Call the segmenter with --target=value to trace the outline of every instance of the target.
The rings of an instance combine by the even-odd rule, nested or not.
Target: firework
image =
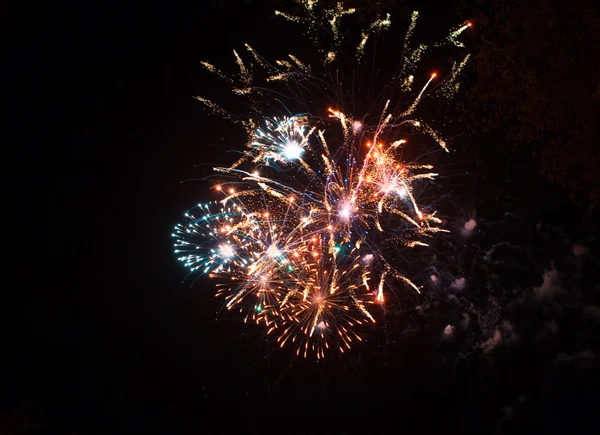
[[[217,294],[223,296],[227,310],[241,310],[246,320],[262,324],[281,346],[294,346],[297,355],[323,357],[327,349],[348,350],[353,342],[361,341],[360,325],[376,322],[376,309],[386,303],[386,294],[403,283],[419,293],[420,289],[397,264],[392,264],[381,248],[383,240],[401,250],[428,245],[427,239],[444,230],[435,210],[416,201],[415,188],[422,180],[433,180],[437,175],[429,165],[402,161],[402,153],[408,142],[407,134],[422,133],[432,138],[442,150],[448,152],[446,140],[422,119],[412,118],[437,76],[432,74],[410,103],[401,107],[392,100],[396,92],[411,93],[418,61],[429,48],[421,44],[413,50],[409,42],[419,15],[413,12],[398,73],[388,82],[389,96],[375,121],[369,122],[367,116],[341,111],[346,96],[337,93],[339,107],[311,106],[312,96],[341,86],[325,82],[315,67],[290,54],[286,59],[269,62],[247,44],[251,65],[234,52],[239,74],[235,77],[227,76],[210,63],[202,62],[205,68],[230,84],[233,92],[251,102],[252,114],[242,121],[212,101],[198,97],[213,112],[242,124],[249,137],[241,159],[231,165],[213,168],[220,181],[216,189],[222,197],[219,201],[200,205],[186,212],[185,222],[174,227],[175,252],[179,260],[196,276],[206,275],[217,280]],[[275,14],[291,21],[307,25],[322,61],[318,67],[335,70],[344,43],[340,30],[344,20],[355,11],[338,4],[334,9],[320,8],[318,2],[302,0],[305,16],[294,16],[279,11]],[[376,18],[363,32],[352,54],[359,64],[371,38],[391,27],[391,21],[388,15]],[[303,115],[273,114],[269,102],[283,94],[303,108]],[[446,96],[454,94],[458,86],[457,78],[469,56],[453,66],[451,73],[438,87]],[[462,47],[457,38],[468,27],[468,23],[453,30],[442,43]],[[255,67],[265,72],[266,83],[258,83],[252,72]],[[323,35],[330,35],[329,48],[323,49]]]

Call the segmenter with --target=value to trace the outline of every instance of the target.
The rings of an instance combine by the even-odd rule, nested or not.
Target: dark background
[[[232,66],[232,51],[247,42],[264,47],[273,43],[273,55],[278,54],[286,33],[273,39],[272,2],[228,2],[25,2],[3,5],[5,96],[8,111],[3,171],[5,197],[7,278],[3,286],[3,317],[0,389],[0,433],[238,433],[242,432],[387,433],[519,433],[532,430],[559,433],[592,428],[598,403],[597,366],[552,369],[557,352],[573,353],[596,343],[597,327],[586,325],[583,339],[580,322],[563,316],[565,335],[548,346],[524,338],[520,345],[492,356],[468,357],[476,346],[446,344],[426,331],[447,325],[446,320],[434,318],[424,334],[414,334],[387,350],[364,348],[346,358],[319,363],[292,361],[235,318],[216,319],[221,303],[213,298],[210,285],[202,282],[193,287],[180,283],[185,273],[172,255],[170,229],[193,203],[210,198],[204,182],[184,182],[208,175],[206,164],[228,158],[225,150],[242,134],[209,114],[191,96],[208,94],[215,80],[201,69],[200,60]],[[594,201],[585,195],[578,201],[565,186],[550,183],[537,169],[540,164],[528,149],[515,150],[497,131],[475,132],[463,118],[468,135],[456,139],[457,152],[472,157],[465,164],[475,171],[467,207],[489,221],[499,220],[506,211],[518,211],[528,229],[540,222],[566,229],[569,243],[584,238],[593,247]],[[474,1],[419,4],[424,27],[444,30],[469,17],[497,13]],[[479,84],[476,67],[467,76],[466,91]],[[529,316],[541,316],[522,309],[520,324],[525,331]],[[597,293],[593,268],[585,284]],[[399,12],[416,7],[409,2],[395,6]],[[540,281],[546,262],[533,271]],[[468,38],[474,47],[481,42],[475,33]],[[589,55],[588,66],[597,66],[597,57]],[[480,21],[482,32],[491,25]]]

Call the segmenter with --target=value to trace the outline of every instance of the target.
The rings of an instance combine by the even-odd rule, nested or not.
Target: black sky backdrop
[[[8,272],[3,293],[4,320],[0,385],[0,433],[245,433],[249,432],[318,433],[519,433],[532,430],[556,433],[592,427],[598,399],[597,368],[550,371],[527,342],[494,358],[456,361],[457,348],[419,335],[406,338],[389,353],[368,346],[345,359],[319,364],[291,360],[262,340],[259,333],[234,318],[215,319],[221,305],[204,280],[192,288],[182,282],[185,272],[172,255],[171,229],[188,207],[210,197],[206,183],[190,181],[208,175],[207,163],[232,160],[225,151],[243,134],[209,113],[192,96],[210,93],[216,80],[202,70],[199,60],[232,66],[231,51],[251,41],[277,55],[285,37],[273,38],[272,2],[192,2],[26,2],[4,5],[5,59],[8,138],[4,147],[4,177]],[[470,189],[474,206],[490,216],[503,213],[498,197],[515,197],[532,223],[542,219],[571,227],[585,220],[587,209],[570,208],[562,193],[539,180],[527,161],[508,149],[490,151],[471,136],[457,145],[459,153],[477,155],[469,164],[478,174]],[[465,19],[452,2],[420,4],[423,26],[444,30]],[[521,415],[519,396],[536,398]],[[503,422],[508,404],[517,416]],[[579,337],[578,325],[565,337]],[[564,352],[576,340],[565,338]],[[414,4],[399,5],[409,12]]]

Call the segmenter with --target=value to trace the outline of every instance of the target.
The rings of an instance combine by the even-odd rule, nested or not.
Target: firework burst
[[[430,136],[443,151],[449,152],[445,140],[424,121],[413,117],[421,101],[433,93],[428,91],[437,76],[432,73],[420,91],[413,91],[418,60],[430,49],[423,45],[411,49],[410,40],[419,14],[413,12],[398,72],[386,86],[389,97],[372,123],[366,114],[346,113],[339,108],[307,104],[314,96],[340,87],[339,82],[332,84],[322,78],[340,75],[316,74],[316,67],[303,62],[295,54],[271,64],[247,45],[252,62],[248,64],[234,51],[239,73],[235,78],[227,76],[210,63],[202,62],[205,68],[230,84],[234,93],[249,100],[253,109],[251,116],[241,120],[213,102],[201,97],[196,97],[215,113],[242,124],[249,138],[241,158],[231,165],[213,168],[220,181],[216,188],[222,196],[220,201],[199,205],[185,214],[185,222],[176,226],[173,234],[177,259],[197,276],[206,275],[217,280],[217,294],[224,297],[226,309],[243,311],[246,320],[262,324],[281,346],[294,346],[297,355],[323,357],[327,349],[348,350],[353,342],[361,341],[360,325],[376,322],[377,308],[386,303],[386,293],[405,285],[419,293],[420,288],[382,252],[380,240],[385,240],[401,250],[428,245],[427,240],[443,229],[435,211],[419,203],[414,192],[419,183],[437,177],[432,166],[402,160],[402,153],[408,142],[407,134],[421,133]],[[305,16],[293,16],[279,11],[276,15],[307,26],[322,60],[318,66],[326,71],[337,71],[336,63],[345,44],[340,32],[344,20],[355,11],[338,4],[334,9],[320,8],[318,2],[302,0]],[[353,51],[356,62],[360,63],[369,41],[392,24],[389,15],[376,18],[360,35],[360,41]],[[302,115],[274,115],[270,102],[283,96],[303,107]],[[467,60],[467,55],[434,90],[441,90],[446,97],[454,94],[458,86],[457,77]],[[463,47],[457,38],[468,27],[468,23],[453,30],[442,43]],[[398,91],[413,94],[411,102],[402,108],[393,100]],[[266,83],[257,83],[253,69],[265,71]],[[330,35],[329,48],[323,49],[323,34]],[[347,97],[335,92],[340,108]]]

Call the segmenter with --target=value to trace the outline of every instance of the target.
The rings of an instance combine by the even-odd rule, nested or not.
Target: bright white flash
[[[340,209],[339,216],[344,219],[349,219],[350,216],[352,212],[350,205],[346,204]]]
[[[226,244],[224,245],[219,246],[219,251],[222,256],[228,258],[233,256],[234,254],[234,250],[231,245]]]
[[[406,188],[403,187],[396,190],[397,194],[401,197],[405,197],[407,195],[407,191]]]
[[[381,190],[385,193],[389,193],[390,192],[396,188],[396,184],[394,182],[390,182],[384,185],[383,186]]]
[[[300,158],[303,153],[303,149],[297,142],[292,141],[288,142],[287,142],[284,148],[283,152],[285,157],[289,160],[294,160]]]
[[[271,244],[273,245],[270,245],[266,252],[267,252],[268,255],[272,257],[278,256],[281,253],[275,244]]]

